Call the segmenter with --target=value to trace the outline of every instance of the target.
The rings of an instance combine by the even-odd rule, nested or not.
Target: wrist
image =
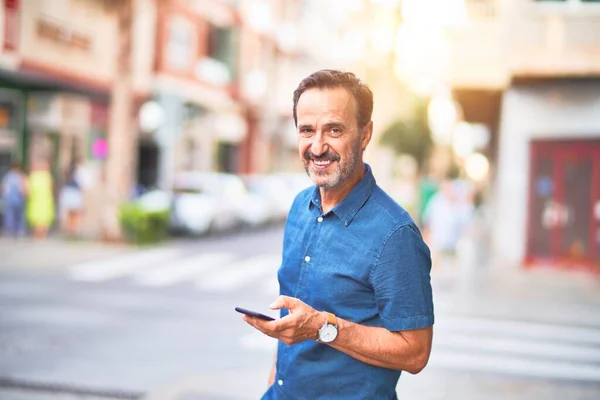
[[[322,324],[317,332],[317,341],[324,343],[330,343],[334,341],[337,337],[338,333],[338,321],[336,316],[332,313],[326,312],[322,312],[321,315],[324,319],[321,319]]]
[[[315,331],[315,340],[318,340],[319,334],[319,330],[326,324],[327,320],[327,313],[323,311],[317,311],[317,314],[315,320],[314,333]]]

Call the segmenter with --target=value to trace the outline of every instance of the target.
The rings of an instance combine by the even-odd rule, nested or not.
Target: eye
[[[334,137],[340,136],[343,132],[341,128],[337,127],[332,127],[329,131],[330,135]]]
[[[312,128],[304,127],[306,128],[302,128],[299,130],[299,134],[302,136],[310,136],[314,133],[313,132]]]

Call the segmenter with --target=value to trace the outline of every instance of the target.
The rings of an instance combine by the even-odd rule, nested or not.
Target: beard
[[[339,154],[331,150],[317,156],[309,149],[304,152],[302,161],[307,174],[317,187],[327,189],[332,188],[347,180],[355,170],[359,163],[360,141],[360,137],[352,144],[350,153],[346,157],[342,158]],[[316,169],[311,161],[330,161],[333,163],[325,170]]]

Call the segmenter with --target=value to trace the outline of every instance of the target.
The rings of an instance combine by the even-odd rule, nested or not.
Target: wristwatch
[[[326,312],[327,319],[323,326],[318,330],[318,334],[317,341],[324,343],[330,343],[335,340],[338,334],[338,328],[337,319],[335,315],[331,313]]]

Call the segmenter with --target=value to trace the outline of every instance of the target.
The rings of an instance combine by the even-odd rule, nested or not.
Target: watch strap
[[[336,316],[332,313],[326,312],[327,318],[327,324],[333,325],[337,327],[337,320]]]

